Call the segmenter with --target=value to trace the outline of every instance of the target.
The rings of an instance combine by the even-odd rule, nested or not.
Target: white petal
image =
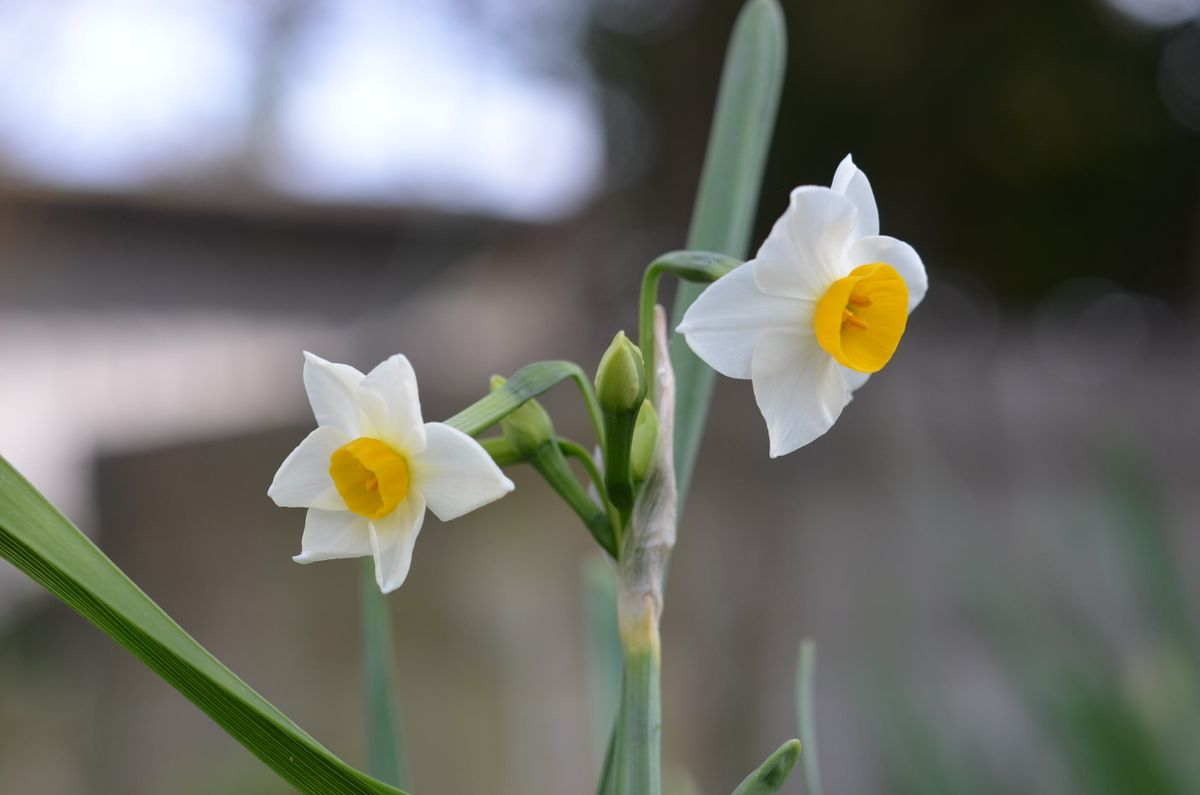
[[[842,367],[842,373],[849,391],[853,393],[863,386],[869,379],[871,374],[857,371],[846,367]]]
[[[403,354],[395,354],[375,367],[359,385],[357,396],[358,404],[364,414],[363,435],[379,438],[406,454],[412,455],[424,449],[426,442],[415,373],[408,359]]]
[[[802,334],[812,334],[812,317],[815,306],[813,301],[767,295],[757,288],[753,272],[756,262],[752,260],[707,287],[689,308],[677,330],[685,336],[691,349],[712,368],[728,377],[745,379],[751,377],[751,363],[755,346],[762,333],[771,329],[780,329]]]
[[[411,564],[413,549],[424,519],[425,505],[420,493],[410,492],[409,496],[387,516],[370,522],[370,543],[375,564],[376,583],[383,593],[389,593],[402,585],[406,578]]]
[[[835,422],[849,399],[847,384],[836,361],[818,345],[814,337],[772,332],[763,336],[756,350],[753,365],[753,383],[756,400],[767,422],[770,440],[770,457],[778,457],[809,443],[825,433]]]
[[[427,423],[425,427],[427,445],[422,453],[409,459],[412,487],[421,493],[435,515],[442,521],[448,521],[496,500],[513,490],[514,486],[479,443],[465,433],[443,423]]]
[[[920,257],[910,245],[894,238],[886,236],[875,236],[861,239],[854,242],[847,251],[847,257],[852,269],[858,265],[881,262],[892,265],[905,281],[909,294],[908,308],[910,312],[918,305],[926,294],[928,283],[926,271]]]
[[[309,352],[304,352],[303,381],[318,425],[336,427],[353,437],[359,436],[360,419],[355,397],[356,390],[364,377],[358,370],[348,365],[329,362]]]
[[[847,197],[856,207],[858,212],[855,230],[855,237],[863,237],[879,235],[879,217],[876,203],[871,186],[864,172],[857,168],[851,156],[847,155],[836,171],[831,187],[834,191]]]
[[[302,552],[292,560],[304,564],[326,560],[359,557],[373,554],[367,519],[345,510],[333,511],[310,509],[307,515],[302,541]]]
[[[853,238],[857,215],[855,205],[847,198],[828,188],[805,185],[792,191],[790,207],[777,222],[756,255],[755,280],[761,291],[770,295],[817,300],[824,295],[830,284],[850,272],[844,261],[845,248]]]
[[[289,455],[280,466],[268,491],[268,495],[279,507],[301,507],[331,510],[345,510],[345,504],[336,489],[329,473],[331,455],[338,448],[350,441],[351,437],[338,428],[322,425],[310,433]]]

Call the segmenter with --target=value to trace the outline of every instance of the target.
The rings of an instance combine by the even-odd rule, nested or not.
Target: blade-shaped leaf
[[[804,751],[802,764],[806,788],[808,795],[821,795],[822,790],[817,751],[814,698],[816,663],[816,647],[813,641],[806,639],[801,643],[797,673],[796,695],[798,724],[804,747]]]
[[[312,795],[402,795],[401,791],[371,778],[342,762],[235,675],[192,638],[39,493],[7,461],[0,456],[0,554],[143,661],[300,792]]]
[[[776,0],[749,0],[738,18],[725,62],[706,157],[688,239],[688,249],[716,252],[745,260],[753,225],[762,175],[772,135],[784,71],[786,44],[784,18]],[[711,369],[692,353],[681,336],[672,336],[670,354],[675,373],[678,394],[675,463],[680,506],[684,505],[709,406],[714,375]],[[703,284],[681,283],[676,293],[671,328],[677,326],[686,310],[703,289]]]
[[[801,742],[792,738],[768,757],[760,767],[753,772],[738,786],[732,795],[773,795],[783,787],[795,766],[801,752]]]
[[[378,779],[394,786],[405,787],[407,775],[399,716],[397,712],[396,673],[393,659],[391,618],[387,599],[376,584],[373,559],[366,558],[362,567],[361,586],[363,626],[363,690],[366,724],[368,771]]]
[[[568,361],[554,360],[531,364],[522,368],[486,396],[446,420],[447,424],[475,437],[521,406],[526,401],[541,394],[567,378],[573,380],[580,390],[598,439],[602,438],[600,409],[597,404],[590,380],[576,364]]]

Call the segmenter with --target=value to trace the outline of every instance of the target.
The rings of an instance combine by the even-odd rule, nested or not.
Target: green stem
[[[602,476],[591,454],[581,445],[569,439],[558,437],[559,448],[567,457],[576,459],[582,466],[599,493],[603,496],[604,485]]]
[[[502,467],[524,462],[524,458],[509,440],[500,436],[482,438],[477,440],[497,465]]]
[[[657,619],[648,600],[636,616],[621,616],[621,637],[624,662],[621,699],[617,730],[616,795],[659,795],[661,788],[661,760],[660,646]]]
[[[616,531],[609,518],[609,513],[592,499],[571,470],[562,451],[557,443],[552,442],[542,445],[529,462],[581,519],[591,534],[604,550],[615,559],[617,555]]]
[[[653,378],[655,357],[653,331],[654,307],[658,301],[658,290],[662,275],[666,273],[672,274],[686,282],[705,284],[712,283],[741,264],[739,260],[717,253],[697,251],[673,251],[659,257],[647,266],[643,276],[639,304],[639,347],[642,354],[649,385],[647,399],[653,401]]]
[[[630,461],[633,434],[638,411],[615,414],[604,413],[605,444],[603,449],[604,477],[607,494],[620,514],[622,526],[627,523],[634,501],[634,494]]]
[[[619,548],[620,536],[620,517],[615,507],[607,495],[602,474],[597,466],[593,457],[585,448],[573,441],[559,437],[558,442],[559,448],[567,457],[576,459],[584,469],[595,488],[603,504],[614,531],[617,548]]]
[[[371,775],[383,782],[402,788],[406,786],[406,774],[399,720],[396,712],[395,673],[392,654],[392,633],[386,597],[380,592],[375,580],[373,559],[368,558],[363,567],[362,588],[364,683],[368,769]]]

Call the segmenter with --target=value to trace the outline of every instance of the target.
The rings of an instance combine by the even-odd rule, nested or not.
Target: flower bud
[[[636,411],[645,399],[647,388],[643,360],[640,350],[622,332],[618,332],[599,363],[595,379],[595,386],[598,401],[603,412],[613,415],[629,414]]]
[[[504,436],[522,458],[532,457],[542,446],[554,440],[554,429],[550,416],[536,400],[531,398],[506,416],[500,422],[500,427]],[[498,375],[492,377],[490,382],[491,390],[495,391],[504,385],[507,380]]]
[[[645,401],[642,406],[635,424],[631,446],[630,459],[630,471],[634,484],[643,482],[646,478],[652,465],[659,433],[659,422],[657,413],[651,401]]]

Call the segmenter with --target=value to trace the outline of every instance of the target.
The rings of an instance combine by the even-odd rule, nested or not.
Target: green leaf
[[[375,579],[373,558],[366,558],[362,570],[362,594],[364,685],[363,689],[366,724],[368,770],[379,780],[398,787],[405,786],[407,777],[397,705],[391,622],[386,596],[380,592]]]
[[[554,360],[531,364],[524,367],[487,395],[448,419],[445,423],[475,437],[517,409],[528,400],[541,394],[564,380],[570,379],[576,383],[583,397],[598,441],[603,437],[602,424],[599,408],[590,380],[576,364],[568,361]]]
[[[767,758],[765,762],[745,779],[734,791],[732,795],[771,795],[778,792],[786,782],[796,764],[801,752],[801,742],[793,738],[784,744]]]
[[[801,642],[797,674],[796,695],[799,729],[804,749],[802,763],[807,795],[821,795],[822,791],[817,752],[814,701],[814,684],[816,668],[816,650],[814,641],[807,639]]]
[[[615,791],[614,747],[616,742],[616,722],[621,689],[623,659],[617,625],[616,603],[617,599],[617,578],[613,567],[604,559],[590,558],[583,568],[585,623],[591,662],[588,668],[594,731],[597,741],[605,743],[596,749],[601,756],[602,772],[597,789],[598,795],[612,795]]]
[[[125,574],[44,498],[7,461],[0,456],[0,554],[143,661],[300,792],[313,795],[400,795],[401,791],[361,773],[334,756],[205,650],[132,582]]]
[[[692,218],[687,248],[721,253],[745,260],[753,225],[762,175],[772,135],[784,71],[786,44],[783,15],[776,0],[749,0],[738,17],[725,62],[701,182]],[[715,374],[693,354],[679,334],[671,339],[670,357],[675,373],[678,397],[675,445],[675,465],[680,507],[684,505],[705,422]],[[681,282],[676,294],[671,327],[677,326],[684,313],[703,289],[702,285]]]

